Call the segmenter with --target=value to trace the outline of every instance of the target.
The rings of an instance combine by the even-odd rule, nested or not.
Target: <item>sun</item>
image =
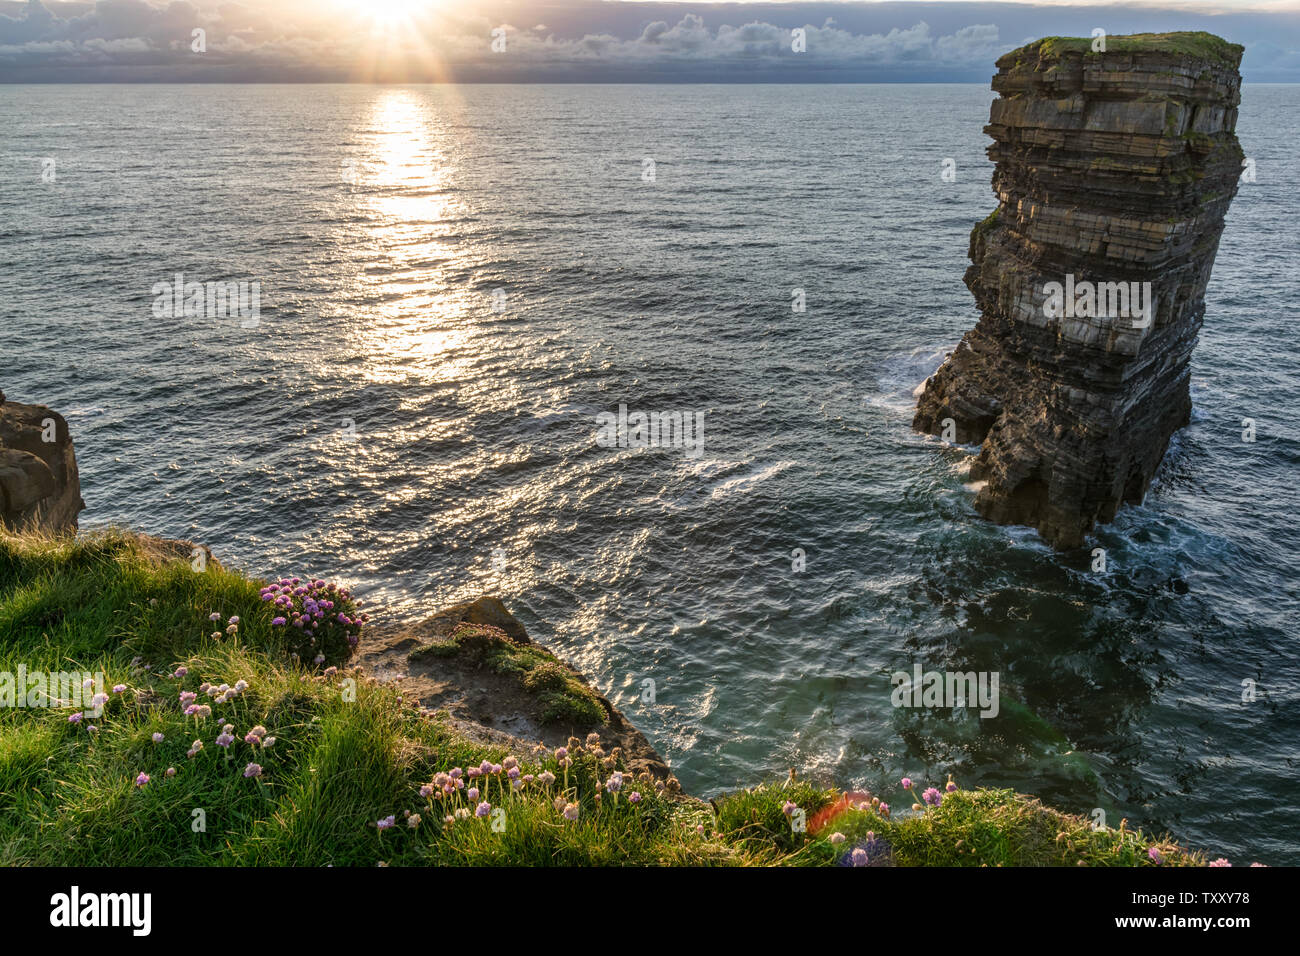
[[[361,7],[379,26],[394,27],[410,21],[413,16],[428,10],[435,5],[436,0],[363,0]]]

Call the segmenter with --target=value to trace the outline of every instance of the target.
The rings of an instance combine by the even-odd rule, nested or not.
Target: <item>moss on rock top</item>
[[[999,59],[998,66],[1016,64],[1033,57],[1053,59],[1072,53],[1090,55],[1152,53],[1191,57],[1226,66],[1238,67],[1245,47],[1204,31],[1152,33],[1106,36],[1105,54],[1093,50],[1094,39],[1090,37],[1047,37],[1034,41],[1008,53]]]

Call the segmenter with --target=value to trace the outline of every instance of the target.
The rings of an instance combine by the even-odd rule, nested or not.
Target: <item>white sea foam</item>
[[[727,479],[714,487],[712,491],[712,498],[717,499],[738,493],[743,494],[750,492],[760,483],[796,464],[794,461],[781,461],[758,469],[748,474]]]
[[[936,372],[944,360],[952,351],[952,347],[927,345],[917,347],[905,353],[898,353],[884,357],[877,375],[878,392],[867,395],[867,401],[874,406],[896,413],[910,415],[914,410],[918,399],[930,377]]]

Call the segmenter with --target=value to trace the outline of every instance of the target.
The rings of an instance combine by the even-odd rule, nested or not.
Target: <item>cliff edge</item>
[[[999,58],[989,125],[998,209],[972,231],[965,279],[982,317],[922,389],[912,427],[958,443],[982,444],[970,476],[984,482],[975,499],[976,511],[993,522],[1034,526],[1056,548],[1078,547],[1095,524],[1111,521],[1123,503],[1140,503],[1175,431],[1190,421],[1190,360],[1205,311],[1204,296],[1229,205],[1236,192],[1244,156],[1234,133],[1239,101],[1241,47],[1202,32],[1107,37],[1105,52],[1093,50],[1094,40],[1048,37]]]

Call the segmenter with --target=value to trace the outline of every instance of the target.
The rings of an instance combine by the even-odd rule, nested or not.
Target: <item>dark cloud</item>
[[[1112,34],[1152,30],[1208,29],[1248,46],[1243,68],[1248,80],[1300,81],[1300,15],[1289,12],[1212,13],[1156,7],[1077,5],[1041,6],[1000,3],[612,3],[599,0],[541,0],[527,5],[522,26],[520,6],[507,0],[442,5],[396,30],[378,31],[363,2],[351,6],[329,0],[262,0],[257,4],[226,0],[102,0],[74,3],[0,0],[0,81],[187,80],[278,80],[647,81],[985,81],[998,55],[1038,35],[1088,35],[1098,25]],[[506,26],[506,52],[491,51],[491,30]],[[806,52],[791,51],[791,29],[806,31]],[[206,53],[192,52],[192,30],[205,30]]]

